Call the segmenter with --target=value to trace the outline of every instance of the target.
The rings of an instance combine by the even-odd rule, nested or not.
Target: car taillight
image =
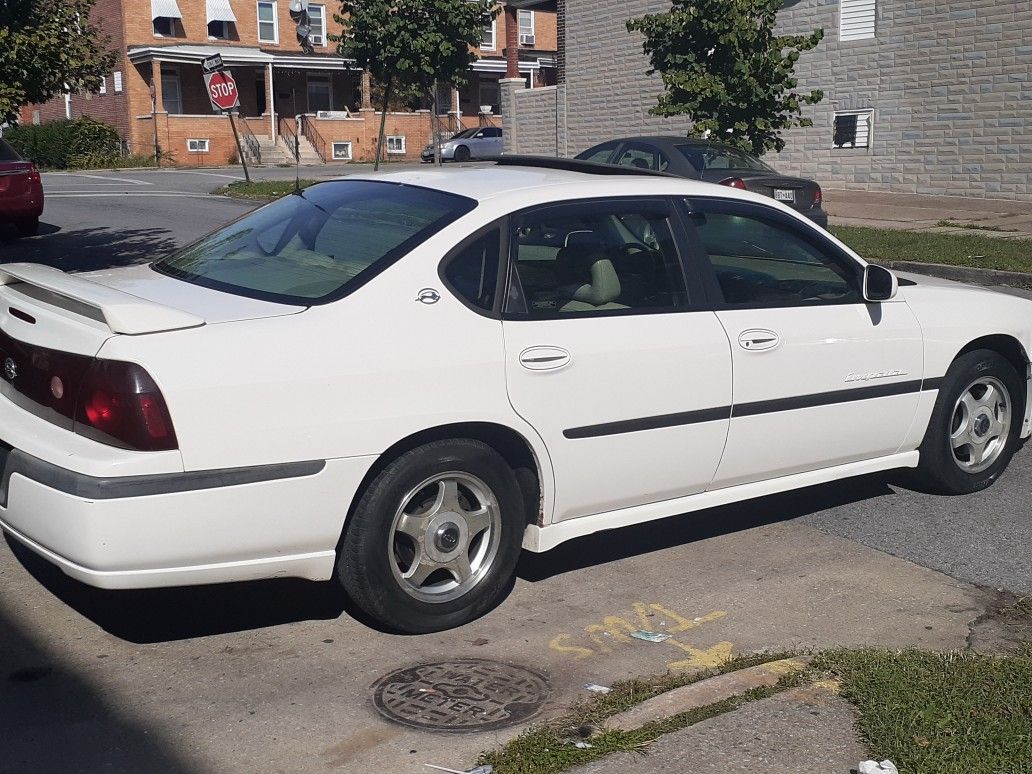
[[[85,374],[79,387],[74,426],[75,432],[102,442],[143,451],[159,451],[179,448],[169,412],[163,397],[150,375],[139,365],[130,362],[96,359]]]
[[[29,171],[29,180],[32,182],[41,182],[40,174],[36,166],[32,164]]]
[[[747,189],[746,183],[740,178],[734,177],[731,177],[721,180],[719,184],[743,190]]]
[[[822,203],[822,191],[819,185],[818,185],[815,192],[813,202],[813,206],[816,207],[820,206]]]

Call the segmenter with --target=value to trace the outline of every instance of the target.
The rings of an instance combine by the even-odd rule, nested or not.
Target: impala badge
[[[7,357],[4,361],[3,366],[3,372],[5,377],[8,381],[12,381],[17,377],[18,371],[17,364],[11,357]]]
[[[849,373],[845,380],[847,383],[854,382],[865,382],[873,380],[889,378],[908,375],[905,371],[897,369],[893,370],[865,373]]]
[[[441,298],[439,292],[432,288],[423,288],[417,295],[417,301],[424,304],[429,305],[436,304]]]

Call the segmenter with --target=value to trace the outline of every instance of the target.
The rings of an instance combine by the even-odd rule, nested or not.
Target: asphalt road
[[[989,491],[966,498],[939,498],[910,490],[890,475],[844,481],[572,541],[543,556],[523,555],[512,594],[494,611],[467,627],[437,635],[404,638],[379,632],[356,617],[333,585],[284,580],[213,587],[106,593],[72,581],[51,566],[0,541],[0,774],[30,771],[296,772],[425,772],[425,762],[462,770],[472,765],[478,752],[513,737],[523,726],[455,736],[389,724],[374,710],[372,684],[388,672],[422,662],[475,658],[533,667],[548,680],[541,715],[554,713],[585,695],[583,684],[712,664],[735,652],[861,644],[888,647],[961,648],[973,623],[993,601],[990,594],[964,581],[1032,594],[1028,546],[1032,544],[1032,447],[1019,452],[1006,476]],[[44,175],[48,198],[43,235],[23,241],[0,241],[0,261],[38,260],[72,270],[148,261],[244,212],[253,205],[205,195],[238,174],[236,170]],[[670,633],[666,642],[643,642],[627,636],[635,628]],[[286,178],[292,170],[272,169],[263,174]]]

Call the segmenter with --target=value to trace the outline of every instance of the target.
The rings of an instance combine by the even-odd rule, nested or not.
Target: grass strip
[[[625,681],[613,685],[610,693],[582,700],[561,717],[532,727],[500,749],[483,753],[478,763],[491,765],[497,774],[554,774],[616,752],[643,751],[659,737],[709,718],[731,711],[751,701],[768,697],[788,688],[804,684],[809,673],[804,670],[784,677],[775,686],[752,689],[742,695],[677,715],[632,731],[609,731],[602,728],[606,719],[662,693],[718,675],[789,657],[796,654],[765,654],[737,657],[714,669],[690,673],[677,673]],[[569,742],[582,738],[592,746],[587,749],[578,748]]]
[[[1032,240],[991,237],[978,234],[945,234],[930,232],[906,231],[849,226],[832,226],[829,230],[868,261],[910,261],[1032,273]]]
[[[295,180],[265,180],[248,182],[244,181],[236,181],[215,190],[215,194],[229,197],[253,200],[272,200],[291,193],[295,190]],[[300,179],[300,187],[304,189],[318,182],[317,180]]]
[[[871,650],[842,650],[825,652],[816,658],[811,667],[834,672],[842,682],[842,696],[855,705],[860,713],[858,728],[865,745],[875,759],[891,759],[904,774],[1027,774],[1032,771],[1032,644],[1014,653],[1002,657],[970,653],[934,653],[912,650],[890,652]]]

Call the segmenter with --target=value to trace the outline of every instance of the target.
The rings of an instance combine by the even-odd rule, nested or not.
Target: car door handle
[[[519,361],[524,368],[535,371],[553,370],[564,367],[571,362],[571,356],[569,352],[562,348],[551,346],[535,346],[524,350],[519,357]]]
[[[777,347],[780,342],[780,338],[778,334],[772,331],[765,329],[752,329],[741,333],[738,340],[741,348],[751,351],[758,351],[769,350]]]

